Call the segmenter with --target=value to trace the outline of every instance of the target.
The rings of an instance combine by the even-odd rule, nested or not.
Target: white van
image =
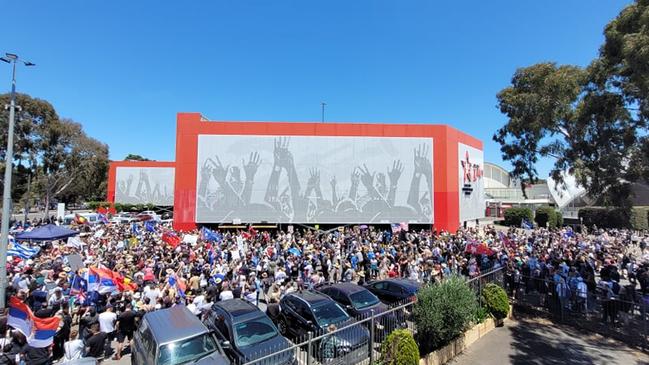
[[[99,222],[99,214],[95,213],[77,213],[78,215],[83,217],[87,219],[89,224],[93,225]],[[76,215],[77,214],[69,214],[64,216],[63,226],[64,225],[70,225],[74,222]]]

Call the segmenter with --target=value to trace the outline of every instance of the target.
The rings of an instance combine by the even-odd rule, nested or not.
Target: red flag
[[[469,253],[475,255],[479,255],[486,254],[484,255],[490,256],[494,254],[495,252],[485,244],[470,243],[468,244],[467,244],[465,249],[465,253]]]
[[[76,224],[87,224],[88,222],[87,218],[86,218],[82,216],[77,213],[75,213],[75,217],[74,220]]]
[[[168,231],[162,234],[162,240],[174,248],[175,248],[181,243],[181,239],[174,232]]]

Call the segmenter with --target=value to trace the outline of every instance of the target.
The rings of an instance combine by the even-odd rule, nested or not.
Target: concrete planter
[[[420,359],[419,364],[422,365],[443,365],[461,353],[475,342],[486,335],[491,331],[496,328],[496,320],[489,318],[482,323],[475,325],[458,338],[442,348],[426,355]],[[508,318],[511,318],[512,309],[511,305]]]

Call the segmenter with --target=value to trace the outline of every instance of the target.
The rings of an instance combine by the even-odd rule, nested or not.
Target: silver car
[[[226,358],[222,349],[216,340],[212,332],[193,314],[184,305],[177,305],[171,308],[147,313],[143,318],[138,328],[134,333],[131,363],[139,365],[168,365],[191,364],[206,364],[227,365],[231,364]]]

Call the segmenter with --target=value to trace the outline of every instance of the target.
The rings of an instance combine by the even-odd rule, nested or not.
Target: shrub
[[[482,307],[478,307],[475,314],[473,319],[473,323],[477,324],[482,323],[487,319],[489,315],[489,311],[486,308]]]
[[[557,226],[557,216],[556,212],[553,208],[549,207],[538,207],[535,212],[535,221],[539,227],[543,227],[554,228]]]
[[[526,219],[527,221],[532,222],[532,211],[528,208],[514,207],[508,209],[504,212],[505,224],[509,226],[513,226],[520,227],[522,219]]]
[[[438,284],[428,285],[420,289],[417,295],[417,301],[413,310],[413,318],[418,330],[417,339],[420,351],[425,354],[435,350],[449,343],[468,329],[477,311],[478,306],[477,299],[473,291],[468,285],[464,278],[453,276]]]
[[[632,225],[631,220],[632,212],[621,208],[616,208],[610,209],[599,207],[592,207],[588,208],[583,208],[579,210],[579,217],[583,220],[583,224],[587,226],[591,226],[595,225],[600,228],[630,228]]]
[[[560,211],[556,211],[557,221],[557,227],[563,227],[564,223],[564,221],[562,213]]]
[[[419,350],[413,337],[409,330],[405,329],[397,329],[388,335],[381,345],[381,365],[415,365],[419,364]]]
[[[631,214],[631,227],[636,230],[644,230],[649,229],[649,207],[633,207]]]
[[[488,283],[485,287],[482,292],[483,297],[485,305],[485,307],[489,312],[492,315],[497,319],[502,319],[506,317],[509,311],[509,300],[505,290],[501,287],[492,283]]]

